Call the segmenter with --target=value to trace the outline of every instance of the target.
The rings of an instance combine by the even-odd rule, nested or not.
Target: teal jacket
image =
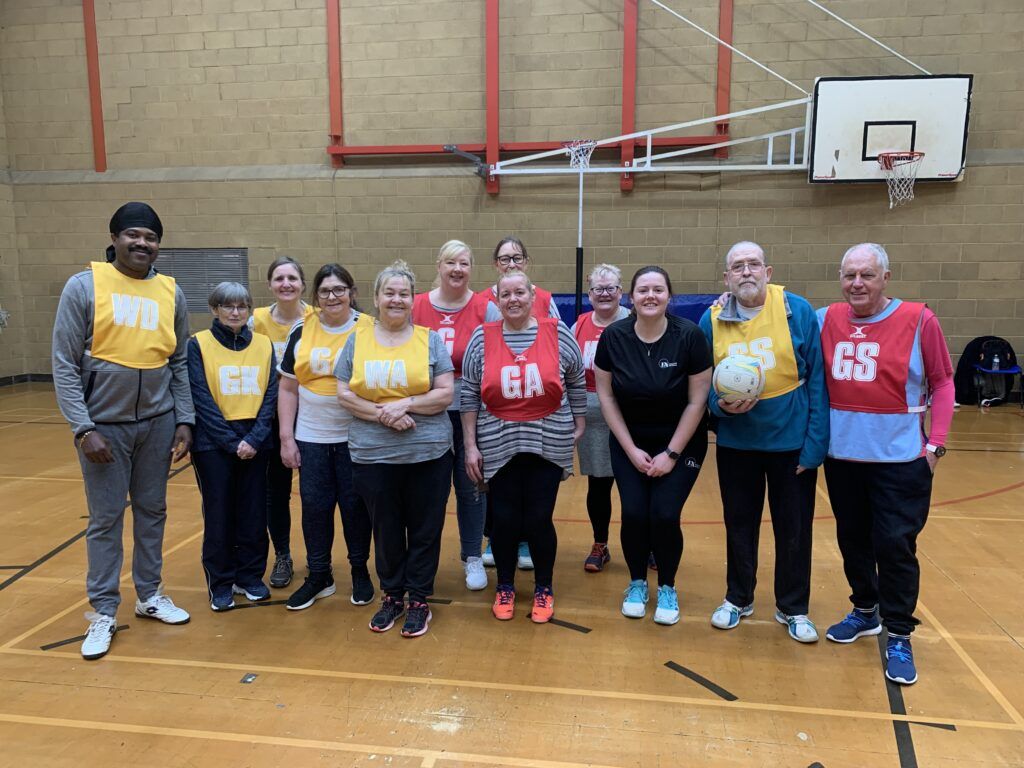
[[[787,318],[798,369],[798,375],[805,383],[793,391],[781,396],[761,401],[747,414],[732,415],[720,410],[714,388],[709,393],[709,408],[713,416],[713,428],[716,432],[718,444],[733,449],[778,452],[800,450],[799,465],[812,469],[823,463],[829,443],[829,402],[825,381],[818,323],[814,309],[804,298],[784,291]],[[733,296],[718,316],[719,322],[742,322]],[[713,349],[713,333],[710,308],[701,317],[699,325]]]

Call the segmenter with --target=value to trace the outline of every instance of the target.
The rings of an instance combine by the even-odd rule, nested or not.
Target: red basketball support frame
[[[500,142],[499,0],[486,0],[485,24],[486,44],[485,54],[486,114],[485,142],[460,144],[457,148],[470,153],[483,153],[488,167],[497,162],[503,152],[536,152],[559,148],[563,142]],[[445,150],[443,144],[405,145],[344,145],[342,131],[342,98],[339,0],[326,0],[328,32],[328,62],[330,97],[330,144],[327,149],[335,167],[343,166],[345,156],[442,154]],[[624,10],[623,33],[623,62],[621,134],[635,132],[637,57],[638,0],[623,0]],[[731,77],[731,51],[719,45],[717,65],[716,114],[729,113]],[[709,145],[728,139],[728,122],[716,124],[716,135],[707,136],[655,138],[653,142],[655,146],[677,147]],[[719,16],[718,37],[727,42],[732,42],[734,0],[719,0]],[[622,162],[632,162],[637,143],[626,141],[619,144]],[[620,187],[624,192],[633,189],[633,175],[627,173],[620,176]],[[499,193],[499,179],[489,175],[486,180],[487,191],[493,194]],[[726,157],[728,149],[716,150],[716,157]]]

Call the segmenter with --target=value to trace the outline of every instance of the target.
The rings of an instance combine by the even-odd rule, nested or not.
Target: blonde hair
[[[374,284],[374,296],[379,295],[381,288],[385,285],[388,280],[398,277],[408,280],[411,292],[415,293],[415,285],[416,279],[415,275],[407,263],[400,259],[395,261],[390,265],[381,270],[376,277]]]
[[[498,277],[495,287],[496,294],[500,294],[500,286],[503,281],[513,278],[521,277],[525,279],[527,289],[533,292],[534,286],[527,273],[519,268],[514,267],[510,267],[507,271]]]
[[[445,260],[456,256],[461,253],[465,253],[468,256],[471,267],[474,263],[472,251],[468,245],[462,241],[454,239],[448,241],[441,246],[438,254],[436,263],[439,265]]]

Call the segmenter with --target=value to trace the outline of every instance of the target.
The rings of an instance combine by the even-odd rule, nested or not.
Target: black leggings
[[[496,566],[498,583],[512,585],[516,571],[518,543],[522,541],[528,542],[535,567],[535,585],[551,587],[553,578],[553,569],[557,547],[557,538],[553,520],[553,513],[558,490],[562,477],[562,468],[538,455],[522,453],[516,455],[489,480],[488,498],[492,509],[492,533],[491,544]]]
[[[592,525],[594,541],[600,543],[607,543],[609,538],[609,527],[612,511],[611,494],[614,483],[614,477],[603,477],[587,476],[588,484],[586,502],[589,518]]]
[[[698,430],[699,434],[691,440],[669,474],[654,478],[642,474],[634,467],[614,436],[610,437],[610,456],[616,482],[619,488],[622,509],[621,546],[632,580],[646,580],[648,556],[652,551],[658,566],[658,585],[673,586],[683,550],[683,536],[680,524],[682,508],[696,481],[707,450],[707,434]]]

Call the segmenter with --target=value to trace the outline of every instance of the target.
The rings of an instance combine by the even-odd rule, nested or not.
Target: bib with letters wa
[[[377,403],[384,403],[428,392],[430,388],[429,339],[430,330],[426,327],[414,325],[412,337],[402,345],[394,347],[384,346],[377,342],[373,325],[368,324],[356,330],[352,375],[349,384],[350,389],[361,398]]]
[[[373,322],[368,315],[360,314],[352,328],[342,333],[331,333],[323,328],[318,314],[314,313],[304,319],[302,334],[294,360],[294,373],[300,385],[317,394],[327,396],[337,396],[337,379],[334,374],[336,362],[349,337],[364,322]]]
[[[800,378],[785,309],[784,286],[769,284],[764,306],[760,313],[751,320],[723,322],[716,321],[722,309],[713,305],[711,312],[714,362],[715,366],[728,356],[738,354],[751,356],[760,360],[765,377],[765,389],[759,398],[766,399],[777,397],[793,391],[803,383]]]
[[[177,345],[174,320],[175,310],[175,282],[173,278],[158,274],[148,279],[134,279],[124,275],[111,263],[91,262],[94,290],[94,315],[91,353],[92,357],[136,369],[156,369],[165,366]]]
[[[269,369],[272,347],[269,338],[259,333],[253,333],[251,342],[245,349],[236,351],[228,349],[218,342],[209,329],[196,333],[195,338],[201,350],[208,389],[225,419],[231,421],[257,418],[269,379]]]
[[[253,321],[253,330],[268,337],[273,345],[278,363],[283,360],[289,336],[294,324],[281,324],[274,320],[271,313],[272,306],[255,308],[252,313]],[[313,306],[304,305],[303,320],[307,320],[314,312]]]

